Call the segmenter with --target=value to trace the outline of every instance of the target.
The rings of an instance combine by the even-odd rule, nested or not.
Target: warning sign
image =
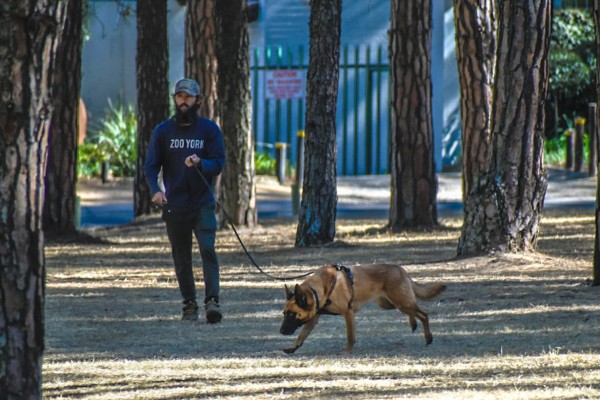
[[[280,100],[295,99],[300,99],[304,97],[306,90],[305,70],[271,70],[266,71],[265,82],[266,99],[276,99]]]

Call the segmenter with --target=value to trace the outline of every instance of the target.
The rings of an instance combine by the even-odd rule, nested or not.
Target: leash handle
[[[193,166],[194,170],[199,174],[205,184],[222,211],[225,216],[227,221],[230,225],[243,250],[251,262],[259,272],[268,277],[274,280],[283,281],[294,280],[298,279],[303,278],[312,274],[312,271],[301,275],[289,277],[280,277],[274,276],[264,271],[258,264],[247,249],[241,238],[238,233],[236,228],[231,218],[220,201],[217,199],[211,186],[208,182],[206,178],[197,168]]]

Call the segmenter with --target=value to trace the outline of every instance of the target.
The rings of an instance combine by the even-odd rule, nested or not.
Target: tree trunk
[[[334,241],[337,199],[336,174],[336,107],[338,88],[340,46],[341,24],[341,0],[312,0],[309,25],[310,35],[310,57],[307,79],[307,90],[306,127],[303,187],[295,245],[301,247],[330,243]]]
[[[596,176],[597,184],[595,214],[595,232],[594,249],[592,286],[600,286],[600,172]],[[598,60],[600,60],[600,0],[594,0],[594,16],[596,28],[596,55]],[[600,63],[596,63],[596,78],[597,104],[600,105]],[[597,161],[600,160],[600,140],[595,140],[596,145]],[[596,112],[596,128],[600,127],[600,112]],[[596,134],[595,132],[590,134]],[[598,169],[600,170],[600,165]]]
[[[464,222],[458,249],[458,255],[470,255],[494,251],[526,251],[535,249],[543,204],[547,186],[547,173],[543,166],[544,105],[548,82],[548,52],[551,23],[551,0],[535,0],[525,3],[519,0],[501,0],[499,4],[499,23],[497,63],[492,116],[492,151],[488,173],[481,175],[467,197]]]
[[[216,44],[215,0],[188,0],[186,18],[185,53],[185,76],[196,80],[201,86],[203,98],[199,113],[204,117],[214,121],[220,126],[220,117],[217,113],[218,101],[217,85],[218,79]]]
[[[194,79],[200,84],[202,92],[202,102],[200,106],[200,115],[213,121],[220,126],[221,117],[218,113],[218,88],[217,36],[217,31],[215,11],[215,0],[188,0],[186,15],[185,58],[185,76]],[[213,189],[217,206],[216,211],[219,226],[224,226],[222,211],[218,205],[221,200],[221,174],[213,179]]]
[[[255,170],[252,141],[251,120],[251,103],[248,26],[245,0],[216,1],[215,14],[218,27],[217,43],[219,116],[221,115],[221,128],[223,133],[226,153],[226,163],[222,176],[221,202],[235,225],[255,226],[257,219]]]
[[[391,203],[389,221],[389,227],[394,231],[419,226],[428,227],[437,225],[437,210],[436,206],[437,184],[435,173],[433,141],[431,67],[431,1],[411,0],[391,0],[391,26],[389,36],[389,46],[391,81],[391,134],[392,138],[391,161]]]
[[[496,9],[495,0],[455,0],[454,10],[456,33],[456,52],[461,94],[462,145],[463,203],[470,189],[481,174],[486,173],[489,165],[489,156],[491,152],[491,120],[494,71],[496,59],[496,36],[497,32]]]
[[[44,347],[44,317],[45,283],[44,241],[42,225],[44,186],[50,124],[53,113],[54,100],[50,97],[53,86],[54,72],[68,1],[5,0],[0,5],[0,263],[0,392],[2,399],[41,399],[41,366]]]
[[[151,135],[155,127],[168,117],[169,107],[168,64],[167,13],[167,0],[137,0],[137,55],[136,59],[137,67],[137,96],[138,111],[137,120],[138,132],[136,169],[134,185],[134,216],[138,216],[150,214],[152,210],[151,198],[152,194],[144,176],[144,165]]]
[[[82,22],[82,0],[70,0],[67,5],[64,33],[57,55],[54,80],[56,84],[53,89],[54,111],[52,115],[49,134],[49,145],[48,162],[45,179],[45,197],[43,217],[43,228],[46,233],[54,235],[75,232],[75,207],[77,172],[77,151],[79,127],[79,102],[81,82]]]

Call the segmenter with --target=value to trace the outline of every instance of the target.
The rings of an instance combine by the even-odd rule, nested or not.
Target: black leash
[[[228,222],[232,228],[241,246],[251,262],[256,267],[259,272],[268,277],[274,280],[285,281],[289,280],[293,280],[303,278],[312,274],[312,272],[310,272],[300,275],[289,277],[277,277],[270,274],[264,271],[258,264],[254,259],[247,249],[240,236],[239,235],[231,217],[229,216],[224,207],[219,200],[215,196],[211,186],[204,175],[194,166],[192,167],[200,176],[220,207]]]

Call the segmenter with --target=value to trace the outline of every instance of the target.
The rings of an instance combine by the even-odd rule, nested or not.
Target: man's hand
[[[167,204],[167,199],[165,194],[162,191],[160,192],[155,193],[151,200],[153,204],[157,205],[158,206],[162,206],[166,204]]]
[[[200,163],[200,159],[196,154],[192,154],[194,155],[188,156],[185,160],[185,164],[187,167],[191,167],[193,166],[198,167],[198,166]]]

